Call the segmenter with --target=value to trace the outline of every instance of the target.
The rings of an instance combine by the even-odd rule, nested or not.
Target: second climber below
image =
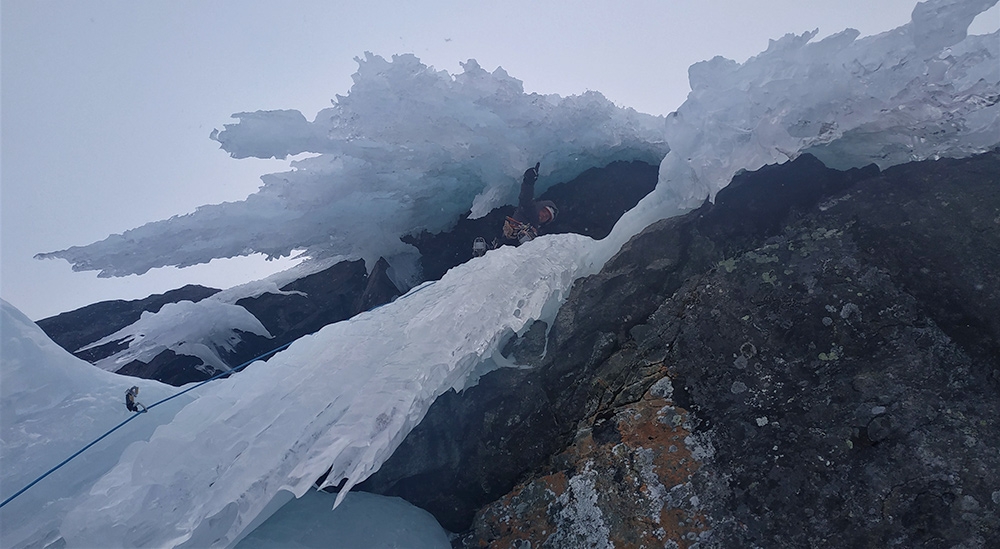
[[[508,239],[523,243],[533,240],[538,234],[541,227],[553,221],[558,213],[556,206],[551,200],[534,201],[534,185],[537,179],[540,162],[528,169],[524,173],[520,189],[518,205],[513,215],[507,217],[503,228],[504,236]]]

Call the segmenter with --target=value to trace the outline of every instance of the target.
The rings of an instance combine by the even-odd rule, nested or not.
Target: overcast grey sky
[[[426,64],[457,74],[460,63],[474,57],[487,71],[501,66],[531,92],[571,95],[597,89],[617,104],[653,114],[665,114],[677,108],[688,93],[687,67],[717,54],[741,61],[767,48],[768,39],[819,28],[820,38],[852,26],[868,36],[906,23],[915,4],[914,0],[757,0],[668,0],[555,2],[519,0],[484,2],[465,0],[406,1],[86,0],[2,0],[0,7],[0,87],[0,295],[35,320],[105,299],[135,299],[193,282],[221,288],[263,276],[277,267],[257,259],[217,260],[208,265],[184,269],[166,268],[120,279],[97,279],[93,272],[74,273],[64,260],[33,260],[33,254],[87,244],[148,222],[186,213],[203,204],[241,200],[258,188],[260,175],[287,169],[287,161],[233,160],[207,136],[230,121],[230,113],[266,109],[298,109],[310,120],[337,94],[347,94],[356,65],[353,58],[369,51],[387,57],[397,53],[414,53]],[[973,23],[977,33],[1000,27],[996,6]]]

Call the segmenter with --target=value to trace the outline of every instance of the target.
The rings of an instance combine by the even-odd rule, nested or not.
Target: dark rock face
[[[282,294],[266,293],[256,297],[240,299],[235,304],[243,307],[260,320],[272,337],[268,338],[246,333],[241,334],[241,343],[223,359],[231,366],[235,367],[275,348],[317,331],[326,325],[347,319],[357,313],[356,306],[360,303],[369,282],[363,260],[340,262],[327,269],[296,280],[280,288]],[[387,300],[399,295],[398,291]]]
[[[234,368],[275,348],[317,331],[326,325],[344,320],[362,311],[388,302],[398,296],[399,292],[385,274],[388,264],[381,258],[370,276],[366,274],[364,260],[340,262],[329,268],[294,281],[280,288],[282,294],[266,293],[256,297],[240,299],[236,303],[258,318],[272,336],[268,338],[249,333],[240,333],[241,340],[232,352],[221,353],[224,361]],[[177,385],[206,379],[217,373],[196,358],[184,355],[177,355],[168,350],[157,355],[149,364],[134,360],[119,372],[158,380]]]
[[[542,234],[575,233],[599,239],[607,235],[624,212],[630,209],[655,188],[658,178],[658,167],[640,161],[628,162],[620,161],[603,168],[590,169],[571,181],[554,185],[535,199],[540,200],[553,200],[560,211],[557,219],[543,228]],[[515,206],[505,206],[494,210],[482,218],[468,220],[468,214],[461,216],[453,230],[438,234],[423,233],[404,237],[403,241],[417,247],[421,254],[421,265],[425,280],[437,280],[449,269],[473,258],[472,244],[476,237],[483,237],[489,244],[506,245],[502,232],[505,217],[513,214]]]
[[[421,432],[404,440],[405,449],[396,452],[377,474],[358,486],[360,490],[393,495],[418,501],[420,506],[433,513],[445,528],[455,530],[467,528],[477,507],[506,493],[512,485],[510,478],[516,478],[528,467],[547,458],[555,448],[545,439],[557,436],[560,429],[547,409],[549,403],[543,388],[524,370],[508,370],[508,375],[484,377],[479,384],[460,395],[451,390],[435,402],[436,414],[426,416],[416,428]],[[429,487],[444,479],[448,486],[427,491]]]
[[[574,233],[601,239],[607,236],[620,217],[654,189],[658,180],[659,166],[637,161],[629,162],[619,161],[602,168],[589,169],[571,181],[554,185],[539,196],[538,200],[552,200],[559,209],[559,217],[544,227],[543,234]]]
[[[253,298],[245,298],[235,302],[258,318],[272,336],[267,338],[250,333],[240,333],[241,340],[232,352],[220,351],[221,358],[231,367],[236,367],[266,352],[319,329],[390,301],[401,294],[385,273],[389,264],[381,258],[369,276],[362,260],[341,262],[325,270],[294,281],[281,288],[282,294],[267,293]],[[153,296],[139,302],[104,302],[39,322],[49,328],[50,337],[71,351],[137,321],[142,310],[158,311],[164,303],[194,298],[200,299],[218,291],[189,286],[160,296]],[[165,350],[148,362],[134,360],[117,371],[122,374],[157,380],[177,386],[210,378],[218,372],[198,358]],[[115,353],[124,346],[121,342],[112,342],[76,355],[82,358],[96,361]],[[96,318],[102,319],[95,328],[87,326],[78,327],[76,323]],[[66,343],[84,341],[71,348]],[[147,304],[145,309],[137,308],[141,304]]]
[[[355,313],[354,306],[365,288],[367,276],[363,260],[338,263],[327,269],[294,281],[279,289],[287,294],[266,293],[256,297],[240,299],[235,303],[243,307],[260,320],[269,333],[276,337],[280,334],[285,341],[276,344],[276,339],[267,339],[268,343],[273,347],[315,331],[320,327],[348,318]]]
[[[364,290],[352,306],[352,315],[373,309],[379,306],[390,302],[400,295],[400,291],[392,281],[388,274],[390,266],[386,260],[380,257],[369,275]]]
[[[873,168],[842,173],[826,169],[811,157],[741,175],[712,203],[681,217],[658,222],[630,241],[598,274],[578,282],[549,332],[546,357],[535,359],[533,370],[498,370],[483,376],[480,386],[442,397],[367,487],[399,494],[433,512],[447,529],[467,531],[455,545],[515,547],[524,542],[547,547],[673,546],[728,547],[988,547],[1000,544],[1000,398],[1000,353],[996,353],[1000,292],[1000,153],[995,151],[969,159],[917,163],[879,172]],[[440,461],[408,451],[429,447],[451,459]],[[475,518],[457,502],[482,501]],[[489,501],[506,483],[512,489]]]
[[[155,379],[176,386],[180,386],[192,382],[205,380],[213,375],[207,370],[200,358],[187,355],[179,355],[168,349],[158,354],[148,363],[137,360],[133,360],[115,372],[117,373],[147,379]]]
[[[890,273],[897,284],[917,299],[922,311],[971,356],[1000,369],[1000,320],[996,313],[1000,308],[1000,243],[999,174],[989,155],[973,162],[942,161],[917,165],[911,170],[887,170],[882,179],[862,189],[841,203],[828,205],[831,213],[836,212],[839,218],[857,218],[850,232],[860,249],[880,268]]]
[[[684,287],[652,316],[648,325],[665,328],[664,336],[639,343],[666,349],[665,366],[702,438],[689,447],[705,456],[700,471],[691,476],[686,490],[701,498],[697,510],[707,515],[709,528],[700,540],[711,546],[726,546],[742,541],[756,547],[840,546],[953,546],[964,541],[980,546],[1000,532],[996,514],[979,506],[992,498],[1000,457],[993,449],[998,433],[996,393],[988,381],[993,366],[975,361],[921,310],[921,304],[860,250],[849,234],[851,218],[834,215],[791,226],[787,233],[758,248],[727,258],[724,264]]]

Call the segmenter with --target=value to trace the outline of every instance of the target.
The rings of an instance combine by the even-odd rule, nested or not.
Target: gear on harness
[[[485,239],[482,237],[476,237],[473,244],[473,255],[476,257],[484,256],[488,249]]]
[[[504,237],[511,240],[517,240],[520,244],[533,240],[538,234],[534,226],[528,223],[523,223],[507,215],[503,229]]]
[[[139,412],[143,413],[147,411],[145,406],[140,403],[136,400],[139,390],[138,386],[134,386],[126,391],[125,401],[127,409],[131,412]]]

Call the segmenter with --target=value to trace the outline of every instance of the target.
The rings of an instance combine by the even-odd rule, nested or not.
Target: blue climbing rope
[[[292,342],[289,342],[256,357],[230,370],[222,372],[189,388],[154,403],[141,412],[137,412],[76,452],[20,490],[0,503],[0,509],[11,501],[91,447],[137,417],[155,407],[195,389],[209,382],[229,374],[236,373],[250,364],[282,350],[290,346]]]

